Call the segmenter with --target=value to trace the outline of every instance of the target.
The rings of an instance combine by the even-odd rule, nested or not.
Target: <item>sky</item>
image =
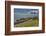
[[[16,19],[20,18],[24,18],[31,17],[38,16],[39,10],[37,9],[28,9],[18,8],[14,8],[14,18]],[[32,15],[32,13],[33,13],[33,14]],[[35,13],[37,14],[34,14]]]
[[[28,14],[29,12],[29,15],[32,11],[36,11],[36,13],[38,13],[38,9],[26,9],[18,8],[14,8],[14,13],[17,13],[15,14],[20,13]]]

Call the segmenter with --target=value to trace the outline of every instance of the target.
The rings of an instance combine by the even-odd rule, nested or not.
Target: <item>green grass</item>
[[[39,22],[39,20],[37,19],[31,19],[22,23],[16,24],[15,27],[31,27],[38,26]]]

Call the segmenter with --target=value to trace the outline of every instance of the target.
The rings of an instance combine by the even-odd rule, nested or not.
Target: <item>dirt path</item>
[[[31,18],[30,20],[29,20],[25,22],[19,24],[28,24],[32,22]]]

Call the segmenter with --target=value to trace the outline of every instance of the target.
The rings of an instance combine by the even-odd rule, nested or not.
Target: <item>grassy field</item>
[[[15,27],[31,27],[38,26],[39,22],[39,20],[37,19],[31,19],[22,23],[16,24]]]

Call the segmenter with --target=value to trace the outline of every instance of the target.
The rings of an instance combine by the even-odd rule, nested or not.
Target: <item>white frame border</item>
[[[40,6],[28,6],[16,5],[12,5],[10,6],[11,8],[11,31],[24,31],[35,30],[42,30],[42,7]],[[39,27],[14,27],[14,8],[23,8],[26,9],[24,8],[32,9],[30,8],[35,9],[39,9]]]

